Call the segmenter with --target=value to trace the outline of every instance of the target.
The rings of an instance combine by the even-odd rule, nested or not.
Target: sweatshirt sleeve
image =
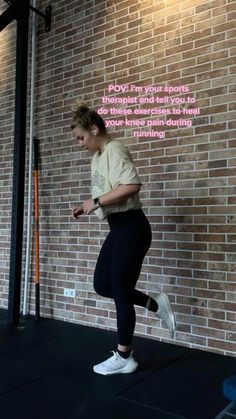
[[[135,166],[131,155],[127,147],[121,143],[117,141],[108,149],[109,167],[109,180],[114,190],[119,184],[142,184],[140,177]]]

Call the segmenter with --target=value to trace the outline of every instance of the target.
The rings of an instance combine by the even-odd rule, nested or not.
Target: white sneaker
[[[96,365],[93,367],[93,371],[99,374],[106,375],[121,374],[126,373],[130,373],[136,370],[139,364],[138,363],[134,358],[132,354],[133,354],[133,350],[130,356],[126,359],[122,358],[119,354],[119,353],[115,351],[110,351],[114,353],[113,354],[113,355],[105,361]]]
[[[158,309],[156,313],[157,317],[165,321],[166,324],[172,335],[173,337],[176,327],[176,323],[174,314],[172,310],[170,301],[166,293],[163,292],[158,295],[156,301],[158,305]]]

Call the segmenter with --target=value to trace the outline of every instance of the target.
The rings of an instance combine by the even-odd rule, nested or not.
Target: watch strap
[[[99,197],[97,197],[93,199],[95,205],[97,205],[101,206],[101,205]]]

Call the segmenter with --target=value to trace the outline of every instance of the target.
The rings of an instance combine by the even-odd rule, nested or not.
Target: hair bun
[[[93,109],[89,108],[87,104],[85,102],[77,100],[74,104],[74,108],[72,112],[72,116],[71,129],[73,129],[77,127],[79,127],[88,132],[92,131],[94,125],[98,127],[99,131],[99,134],[103,135],[107,135],[106,127],[105,123],[100,115]]]
[[[85,102],[81,101],[76,101],[75,107],[74,111],[77,112],[82,113],[86,113],[90,110],[88,106]]]

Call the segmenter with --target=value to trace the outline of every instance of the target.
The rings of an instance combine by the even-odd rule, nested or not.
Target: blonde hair
[[[104,121],[100,115],[93,109],[90,109],[86,103],[81,101],[77,101],[73,110],[73,114],[72,118],[71,129],[73,129],[77,127],[78,126],[89,132],[91,131],[93,125],[97,126],[99,130],[99,134],[105,135],[107,132],[106,127]]]

